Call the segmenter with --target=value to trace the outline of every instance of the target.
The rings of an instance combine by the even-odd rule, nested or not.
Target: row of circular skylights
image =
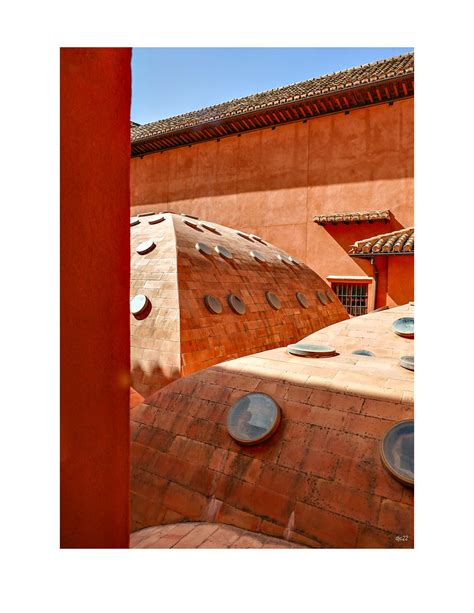
[[[142,315],[151,304],[148,298],[142,294],[138,294],[131,299],[130,304],[130,311],[135,316]],[[240,297],[234,294],[227,295],[227,302],[229,306],[236,314],[243,315],[246,311],[246,304]],[[220,299],[212,295],[204,295],[204,303],[206,307],[212,314],[221,314],[223,309]],[[268,303],[276,310],[281,309],[281,302],[278,295],[268,290],[265,294]],[[328,289],[325,294],[319,289],[316,294],[322,305],[328,305],[328,299],[334,303],[334,298]],[[309,308],[309,302],[304,294],[300,292],[296,292],[295,297],[303,308]]]
[[[228,306],[236,313],[242,316],[246,311],[246,306],[244,301],[238,296],[230,293],[227,297]],[[222,305],[219,299],[212,295],[206,295],[204,298],[205,305],[210,312],[214,314],[218,314],[222,313]],[[274,293],[268,290],[265,294],[267,301],[275,310],[279,310],[281,307],[281,302],[278,296]],[[315,294],[322,304],[324,305],[328,304],[328,297],[331,302],[334,302],[334,297],[328,289],[325,294],[323,291],[319,290]],[[300,292],[296,292],[295,296],[300,305],[304,308],[309,308],[309,302],[305,295]]]
[[[220,235],[220,233],[214,225],[204,221],[200,221],[196,218],[192,216],[180,214],[186,218],[182,221],[187,225],[198,230],[206,229]],[[160,223],[166,219],[162,214],[145,213],[138,216],[130,218],[130,225],[135,226],[141,223],[139,216],[149,216],[148,223],[152,225]],[[299,266],[301,263],[297,258],[283,254],[277,254],[277,259],[285,264]],[[260,237],[253,234],[248,234],[241,231],[234,231],[237,235],[252,242],[257,241],[264,245],[268,244]],[[223,257],[229,260],[233,258],[232,253],[225,247],[221,245],[216,245],[213,250]],[[212,255],[213,251],[209,245],[203,242],[197,242],[195,248],[201,253],[208,256]],[[138,254],[145,254],[151,251],[154,247],[154,242],[152,246],[150,241],[146,241],[137,247]],[[267,261],[266,257],[262,253],[252,249],[249,254],[258,262],[263,263]],[[146,250],[143,246],[146,244],[150,246]]]
[[[337,355],[336,349],[328,345],[322,345],[303,343],[297,343],[286,346],[290,354],[302,357],[331,357]],[[392,330],[398,335],[405,338],[414,338],[414,317],[402,317],[393,322],[392,326]],[[408,370],[414,371],[414,355],[408,355],[400,357],[399,365]],[[365,349],[359,349],[352,352],[352,355],[357,355],[369,357],[375,357],[374,353]]]
[[[282,416],[281,408],[269,395],[258,392],[252,392],[241,396],[230,408],[227,415],[227,432],[238,443],[242,445],[257,445],[269,439],[277,430],[281,422]],[[414,420],[403,420],[390,427],[385,433],[381,442],[380,450],[382,462],[391,475],[405,485],[414,486]]]

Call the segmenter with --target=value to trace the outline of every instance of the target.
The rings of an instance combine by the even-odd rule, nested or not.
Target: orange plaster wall
[[[389,308],[397,304],[409,302],[414,300],[414,256],[393,256],[388,258],[388,287],[387,294]]]
[[[304,261],[324,278],[329,275],[371,275],[371,263],[348,257],[347,252],[350,244],[357,240],[403,227],[413,225],[413,199],[414,101],[410,99],[396,102],[392,106],[379,105],[353,111],[348,115],[338,114],[249,133],[154,154],[131,160],[131,199],[133,213],[148,209],[151,204],[162,210],[188,213],[204,219],[257,234]],[[380,223],[323,227],[316,225],[311,219],[318,214],[373,209],[390,209],[393,219],[387,224]]]
[[[60,545],[64,548],[128,547],[129,495],[129,276],[130,266],[129,232],[130,94],[131,90],[130,49],[69,49],[61,49],[60,59],[61,81],[61,168],[61,259],[60,263],[61,285],[61,392],[60,426],[61,442]]]

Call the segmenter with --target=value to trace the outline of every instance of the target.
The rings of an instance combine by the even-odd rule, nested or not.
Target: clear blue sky
[[[328,73],[412,51],[412,48],[386,48],[134,48],[132,56],[132,100],[131,119],[141,124],[177,115],[236,98],[301,81]]]

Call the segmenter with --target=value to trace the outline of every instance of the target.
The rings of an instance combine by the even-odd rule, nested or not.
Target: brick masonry
[[[340,322],[310,336],[310,340],[331,340],[338,353],[334,358],[310,359],[289,355],[285,348],[276,348],[213,366],[174,382],[131,410],[132,449],[131,496],[132,530],[163,524],[186,522],[216,522],[313,547],[413,547],[413,491],[392,478],[382,466],[380,458],[380,440],[386,430],[397,421],[413,417],[413,373],[398,365],[399,356],[413,353],[413,340],[399,338],[390,329],[395,318],[414,313],[409,305]],[[254,390],[270,394],[282,409],[283,420],[275,435],[265,443],[252,447],[240,447],[226,432],[226,418],[229,407],[244,394]],[[369,348],[377,355],[372,358],[351,355],[353,348]]]
[[[312,270],[304,264],[285,263],[276,256],[289,254],[268,243],[240,236],[233,229],[215,224],[215,232],[200,225],[196,228],[184,221],[189,218],[167,212],[162,223],[150,224],[147,216],[140,217],[140,223],[131,227],[131,295],[144,294],[151,302],[151,311],[141,318],[130,315],[132,387],[146,399],[151,393],[178,378],[223,361],[294,342],[312,332],[349,317],[338,299],[323,306],[315,295],[318,289],[328,290],[328,285]],[[245,315],[235,314],[227,304],[227,297],[230,293],[238,295],[246,304]],[[222,314],[210,314],[204,303],[205,294],[215,295],[222,304]],[[151,238],[157,246],[144,256],[135,251],[139,244]],[[281,310],[272,309],[265,296],[267,290],[277,294],[281,302]],[[232,252],[232,260],[227,260],[213,250],[218,244]],[[212,255],[205,255],[196,249],[196,242],[206,243],[212,250]],[[296,298],[296,292],[303,292],[309,301],[309,308],[303,308]],[[250,254],[253,250],[264,256],[266,262],[259,262]]]

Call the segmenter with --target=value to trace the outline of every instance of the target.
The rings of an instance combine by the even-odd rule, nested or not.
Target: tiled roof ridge
[[[277,92],[281,92],[290,88],[304,85],[337,76],[346,73],[355,72],[362,69],[379,65],[390,63],[402,58],[414,57],[414,51],[407,53],[344,69],[331,73],[327,73],[319,76],[259,92],[255,92],[251,94],[197,109],[173,116],[167,117],[131,128],[132,132],[132,141],[150,137],[146,134],[141,137],[133,138],[133,132],[141,129],[157,127],[164,122],[186,118],[190,118],[195,115],[208,112],[212,110],[217,110],[233,103],[239,102],[248,101],[257,96],[263,96]],[[404,67],[404,73],[414,72],[414,66]],[[212,117],[202,120],[202,124],[208,121],[212,121]],[[303,97],[309,97],[312,93],[300,96]],[[382,80],[386,76],[376,80]],[[344,89],[340,87],[336,89]],[[312,95],[316,95],[315,91]]]
[[[323,225],[327,223],[349,222],[351,221],[356,222],[369,221],[367,222],[378,221],[388,221],[390,217],[390,211],[387,209],[375,209],[377,210],[354,211],[349,211],[317,215],[312,218],[314,222]]]
[[[407,227],[387,233],[371,237],[357,241],[352,245],[349,254],[354,255],[354,254],[387,253],[397,253],[401,252],[410,253],[414,252],[414,227]],[[401,241],[404,236],[405,240]]]

